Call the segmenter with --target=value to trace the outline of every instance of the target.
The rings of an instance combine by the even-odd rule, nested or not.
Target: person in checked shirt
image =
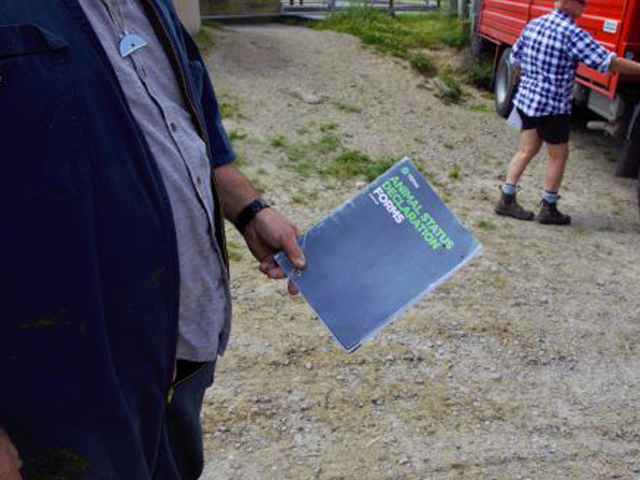
[[[497,214],[521,220],[534,220],[534,212],[525,209],[517,203],[516,197],[518,181],[529,163],[539,151],[543,142],[547,145],[548,158],[544,191],[536,220],[542,224],[567,225],[571,223],[571,217],[560,212],[557,207],[558,195],[569,153],[568,143],[570,130],[569,116],[571,112],[573,88],[577,67],[580,62],[602,73],[610,71],[625,74],[640,74],[640,63],[619,57],[605,48],[586,32],[577,26],[575,20],[582,15],[586,0],[559,0],[551,13],[533,20],[526,26],[512,50],[510,61],[514,67],[515,80],[520,82],[513,103],[522,121],[519,149],[509,164],[506,181],[501,187],[501,198],[495,208]]]

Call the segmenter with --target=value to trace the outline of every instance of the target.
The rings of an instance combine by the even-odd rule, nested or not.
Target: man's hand
[[[296,238],[300,233],[298,228],[272,208],[265,208],[259,212],[244,229],[243,235],[251,252],[260,262],[259,270],[272,279],[280,279],[285,277],[284,273],[278,266],[273,257],[279,250],[284,250],[292,264],[299,269],[304,268],[305,260],[300,248],[297,243]],[[232,165],[225,165],[214,170],[215,177],[224,215],[229,220],[235,220],[242,209],[258,196],[255,189],[245,176]],[[290,281],[288,291],[292,294],[299,293]]]
[[[0,480],[21,480],[22,478],[19,471],[21,464],[17,450],[10,440],[4,429],[0,428]]]
[[[295,238],[300,235],[299,229],[288,220],[272,208],[267,208],[260,211],[244,230],[244,236],[248,246],[254,257],[260,261],[259,270],[273,280],[285,278],[285,274],[275,261],[274,254],[281,250],[285,252],[288,258],[295,268],[300,269],[304,268],[305,264],[304,256]],[[288,287],[290,294],[294,295],[299,292],[290,281]]]

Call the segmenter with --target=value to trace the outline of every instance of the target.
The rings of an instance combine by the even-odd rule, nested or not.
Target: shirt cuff
[[[213,155],[213,158],[211,160],[211,165],[213,169],[232,163],[236,158],[235,152],[232,151],[230,152]]]
[[[613,59],[617,57],[617,54],[613,52],[610,52],[605,60],[598,70],[600,73],[605,74],[610,70],[611,62],[612,64]]]

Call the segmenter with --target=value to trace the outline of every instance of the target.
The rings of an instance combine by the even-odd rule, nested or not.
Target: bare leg
[[[568,159],[569,153],[568,143],[562,143],[564,144],[553,145],[547,144],[548,159],[545,183],[546,190],[553,192],[557,192],[561,184],[564,174],[566,164]]]
[[[506,183],[517,184],[522,174],[531,160],[536,156],[540,149],[542,144],[542,140],[535,129],[528,129],[521,132],[519,148],[509,165],[507,174]]]

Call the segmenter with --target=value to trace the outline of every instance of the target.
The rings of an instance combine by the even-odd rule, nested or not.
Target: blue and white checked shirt
[[[527,115],[533,117],[571,113],[573,86],[579,61],[602,73],[606,73],[612,60],[616,55],[602,46],[589,34],[577,26],[574,20],[568,15],[556,9],[549,14],[533,20],[527,25],[512,50],[511,57],[512,65],[521,67],[522,72],[518,91],[514,99],[514,105]]]

